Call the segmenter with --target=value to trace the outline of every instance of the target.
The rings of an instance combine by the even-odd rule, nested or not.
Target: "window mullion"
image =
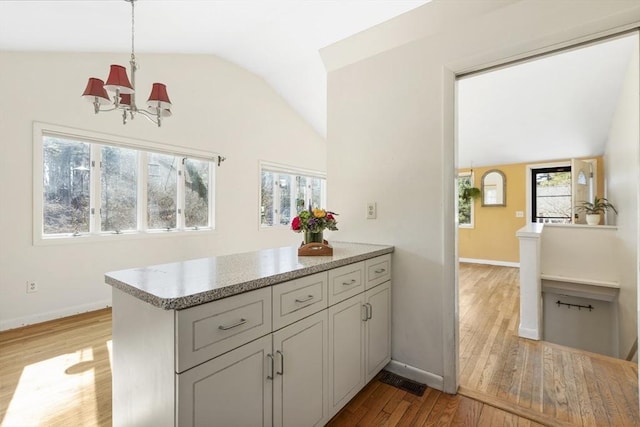
[[[90,144],[90,209],[90,234],[99,234],[101,231],[101,166],[102,159],[101,146],[98,144]]]
[[[273,186],[274,186],[273,195],[273,201],[274,199],[273,208],[273,225],[280,225],[280,211],[279,207],[280,203],[280,191],[281,193],[280,184],[280,174],[274,173]]]
[[[147,209],[148,202],[147,198],[148,166],[148,153],[145,151],[139,151],[138,156],[138,170],[137,213],[137,226],[139,232],[144,232],[148,230]]]
[[[178,166],[176,172],[178,176],[176,182],[177,187],[176,196],[176,229],[181,230],[185,230],[185,207],[186,209],[185,190],[186,181],[185,166],[186,159],[187,158],[183,157],[178,159]]]
[[[208,186],[209,184],[208,201],[209,199],[208,208],[208,224],[211,229],[215,229],[215,225],[214,221],[215,215],[214,216],[215,208],[215,196],[214,198],[215,190],[215,186],[217,169],[214,162],[209,162],[209,179]]]

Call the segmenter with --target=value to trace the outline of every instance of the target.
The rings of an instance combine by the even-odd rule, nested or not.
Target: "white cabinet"
[[[366,291],[329,307],[329,368],[331,389],[329,394],[330,402],[330,416],[334,415],[370,381],[391,360],[391,300],[390,257],[379,257],[367,261],[365,268],[368,274],[367,281],[372,287]],[[384,283],[380,282],[381,277],[388,279]]]
[[[328,351],[327,310],[315,314],[278,331],[273,334],[273,352],[275,371],[273,387],[274,391],[274,405],[273,418],[275,427],[321,426],[328,421]]]
[[[198,426],[207,427],[211,426],[240,427],[250,426],[267,427],[272,425],[272,384],[273,366],[268,356],[273,348],[270,334],[180,374],[176,374],[177,425],[184,427]]]
[[[179,426],[236,426],[240,427],[249,426],[276,426],[322,426],[328,419],[327,314],[325,310],[282,329],[177,375],[177,417]]]
[[[364,335],[366,315],[365,316],[364,296],[362,293],[330,307],[329,308],[329,368],[331,389],[329,394],[330,398],[330,416],[334,415],[365,385],[364,368],[365,358]]]
[[[371,289],[365,293],[365,305],[367,317],[365,324],[365,360],[366,373],[365,382],[369,382],[378,372],[384,368],[391,358],[391,282],[388,281],[383,284]]]
[[[390,361],[390,256],[381,256],[181,310],[163,310],[114,288],[113,329],[113,396],[114,426],[139,426],[310,427],[323,426]]]

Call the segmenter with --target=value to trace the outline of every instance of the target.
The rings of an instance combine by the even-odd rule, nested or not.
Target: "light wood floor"
[[[438,425],[489,426],[639,426],[637,364],[551,344],[520,339],[516,335],[518,320],[518,269],[462,264],[460,268],[460,354],[461,384],[460,393],[454,397],[429,388],[421,398],[374,380],[368,385],[330,422],[329,426],[411,426]],[[48,426],[111,426],[111,311],[107,309],[24,328],[0,333],[0,425],[4,427]]]
[[[517,336],[519,320],[519,269],[513,268],[461,263],[459,272],[460,354],[460,393],[486,402],[545,424],[580,426],[640,426],[638,386],[638,364],[545,342],[527,340]]]

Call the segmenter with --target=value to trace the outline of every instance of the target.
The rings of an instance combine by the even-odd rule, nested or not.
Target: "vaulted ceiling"
[[[320,57],[319,49],[427,3],[428,0],[168,0],[162,1],[135,0],[135,48],[140,64],[144,63],[144,53],[180,53],[213,54],[236,64],[262,77],[309,123],[322,135],[326,135],[326,72]],[[131,52],[131,5],[123,0],[61,1],[22,1],[0,1],[0,51]],[[129,59],[123,54],[123,64]]]
[[[429,0],[170,0],[163,1],[135,0],[135,44],[139,62],[144,65],[144,53],[187,53],[216,55],[259,75],[270,85],[322,136],[326,136],[326,72],[319,53],[319,49],[418,7],[428,7]],[[467,167],[599,155],[603,153],[608,131],[632,50],[638,48],[638,35],[633,35],[461,79],[458,84],[459,167]],[[0,51],[122,52],[125,64],[131,48],[131,5],[123,0],[98,0],[94,1],[0,1]]]
[[[613,116],[620,96],[623,80],[629,68],[633,49],[638,50],[638,33],[633,33],[626,36],[570,50],[500,69],[460,79],[458,83],[458,117],[459,167],[484,166],[598,156],[603,154]]]

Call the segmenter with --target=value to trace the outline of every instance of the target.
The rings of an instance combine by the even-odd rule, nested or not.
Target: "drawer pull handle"
[[[373,311],[372,305],[370,303],[366,303],[368,309],[367,311],[368,315],[367,316],[367,320],[371,320],[372,319]]]
[[[276,353],[280,355],[281,364],[280,371],[276,371],[276,374],[281,375],[283,375],[284,371],[284,354],[279,350],[277,350]]]
[[[380,274],[385,272],[387,270],[383,268],[380,269],[378,269],[374,271],[376,274]]]
[[[351,281],[347,282],[343,282],[342,285],[347,286],[351,285],[356,283],[356,279],[352,279]]]
[[[220,325],[218,328],[221,330],[228,330],[237,327],[246,323],[248,319],[242,318],[238,321],[230,325]]]
[[[296,298],[295,301],[297,303],[303,303],[311,300],[315,297],[313,295],[309,295],[305,298],[300,299]]]
[[[267,354],[267,356],[270,360],[270,365],[271,371],[270,369],[270,374],[267,375],[267,379],[272,380],[274,379],[273,375],[274,369],[274,358],[272,354]]]

